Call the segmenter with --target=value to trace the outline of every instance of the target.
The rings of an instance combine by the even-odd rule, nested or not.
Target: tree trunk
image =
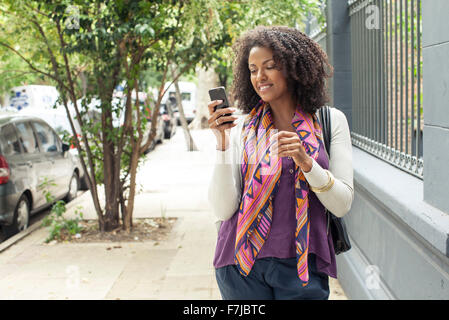
[[[87,92],[87,77],[84,71],[80,71],[79,76],[81,83],[82,97],[85,97]]]
[[[119,171],[117,175],[117,167],[120,168],[118,161],[120,161],[116,155],[114,143],[108,137],[107,132],[111,131],[113,126],[112,121],[112,112],[110,108],[102,108],[103,110],[101,115],[102,121],[103,159],[103,171],[104,181],[105,205],[103,219],[103,224],[100,223],[100,230],[103,232],[111,231],[119,226],[119,194],[120,190]],[[107,103],[108,99],[107,92],[104,96],[100,96],[102,102]]]
[[[133,215],[134,203],[136,191],[136,179],[138,164],[140,156],[140,148],[143,138],[144,133],[141,129],[141,118],[139,102],[138,95],[138,81],[139,80],[135,79],[135,85],[136,99],[135,110],[134,110],[137,114],[137,128],[138,133],[137,140],[132,139],[132,152],[129,167],[130,182],[129,183],[129,193],[127,203],[125,210],[122,214],[124,217],[124,224],[123,226],[126,232],[130,233],[132,226],[132,219]]]
[[[139,158],[140,154],[139,154],[137,145],[141,145],[140,144],[142,140],[140,136],[135,144],[131,157],[130,170],[130,178],[129,193],[127,201],[127,205],[125,207],[125,212],[122,212],[122,215],[124,215],[124,228],[126,232],[130,232],[132,227],[132,220],[134,207],[134,203],[136,191],[136,177]]]
[[[208,122],[209,116],[208,106],[210,99],[208,91],[212,88],[219,86],[218,77],[214,70],[210,68],[207,70],[201,68],[197,69],[198,85],[197,93],[196,110],[196,114],[194,120],[190,123],[189,128],[194,129],[205,129],[209,128]]]
[[[110,173],[113,173],[115,168],[115,157],[113,149],[113,144],[107,141],[104,145],[104,163],[103,167],[104,181],[105,203],[104,213],[103,218],[103,225],[100,225],[100,230],[104,232],[110,231],[118,227],[119,223],[119,204],[118,199],[119,191],[119,181],[116,181],[116,175]]]
[[[187,122],[185,118],[185,116],[182,104],[182,98],[177,79],[176,81],[175,79],[174,84],[176,93],[176,97],[178,108],[180,115],[180,119],[181,125],[183,129],[188,151],[198,151],[198,150],[190,133]],[[174,79],[175,77],[175,68],[172,68],[172,75]]]

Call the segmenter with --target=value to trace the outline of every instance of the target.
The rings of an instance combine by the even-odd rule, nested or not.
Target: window
[[[172,117],[174,116],[172,107],[169,105],[164,105],[166,104],[162,105],[166,108],[162,110],[164,110],[164,114],[167,114],[171,116]]]
[[[9,156],[13,155],[18,154],[21,152],[20,147],[20,142],[17,135],[14,126],[11,124],[10,124],[3,126],[0,130],[0,149],[3,155]]]
[[[191,99],[191,93],[189,92],[182,92],[181,95],[182,100],[185,101],[190,101]],[[169,92],[169,100],[171,101],[176,100],[176,93],[174,92]]]
[[[35,129],[36,133],[37,136],[40,142],[43,152],[54,152],[58,151],[59,142],[56,136],[53,131],[49,126],[39,122],[33,122],[33,125]]]
[[[23,147],[25,153],[31,153],[31,154],[40,152],[31,126],[28,122],[23,122],[21,123],[16,124],[16,127],[19,133],[20,139],[22,142]]]
[[[187,92],[182,92],[181,97],[182,95],[182,100],[185,101],[190,101],[191,99],[191,93]]]
[[[61,140],[55,132],[53,132],[53,137],[55,144],[57,153],[58,152],[62,152],[62,142]]]

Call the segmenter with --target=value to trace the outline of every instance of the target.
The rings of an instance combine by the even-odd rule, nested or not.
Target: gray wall
[[[449,171],[448,167],[449,161],[449,31],[449,0],[434,0],[432,1],[422,1],[423,13],[423,99],[424,121],[423,137],[424,177],[424,197],[425,201],[444,211],[449,213]]]
[[[447,234],[449,230],[449,216],[423,201],[423,181],[355,147],[353,152],[355,197],[351,210],[345,217],[353,247],[350,251],[337,257],[339,281],[350,299],[449,299],[449,266]]]
[[[449,168],[449,75],[449,28],[449,1],[444,0],[422,1],[423,15],[423,93],[424,119],[424,180],[416,178],[354,146],[353,159],[355,196],[351,210],[345,217],[353,247],[349,252],[337,256],[338,278],[349,299],[449,299]],[[348,42],[349,21],[346,1],[328,0],[328,28],[327,32],[328,54],[332,58],[336,71],[332,87],[334,91],[341,90],[338,94],[333,94],[334,106],[345,109],[352,105],[348,101],[351,69],[347,65],[344,55],[350,54],[350,41]]]

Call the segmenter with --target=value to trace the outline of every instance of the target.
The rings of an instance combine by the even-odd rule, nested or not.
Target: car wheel
[[[85,175],[80,179],[80,190],[89,190],[88,180],[86,179],[88,179],[87,174],[83,174]]]
[[[7,235],[5,231],[3,226],[0,226],[0,243],[6,240],[7,239]]]
[[[9,226],[3,226],[2,230],[5,234],[5,236],[11,236],[15,234],[28,228],[29,224],[30,212],[30,208],[29,201],[26,195],[24,194],[20,197],[14,212],[13,223]]]
[[[69,190],[67,195],[65,199],[66,202],[69,202],[76,198],[78,190],[79,190],[79,181],[78,176],[76,172],[75,171],[70,180],[69,186]]]
[[[164,134],[165,133],[161,132],[156,142],[158,144],[159,144],[163,143],[164,135]]]
[[[147,150],[144,151],[144,153],[145,155],[154,150],[156,145],[154,138],[153,140],[150,144],[150,145]]]
[[[164,131],[164,139],[170,139],[172,134],[171,135],[171,130],[168,128],[167,127]]]

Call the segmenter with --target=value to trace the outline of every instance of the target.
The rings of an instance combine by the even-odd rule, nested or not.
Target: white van
[[[178,83],[181,93],[183,110],[187,121],[189,123],[195,118],[196,108],[196,98],[197,88],[195,83],[183,81],[179,81]],[[165,94],[162,100],[161,104],[167,104],[170,97],[176,97],[176,92],[174,84],[172,84]],[[179,112],[175,107],[174,111],[178,121],[178,125],[180,123],[179,118]],[[167,82],[165,85],[164,90],[169,86],[171,82]]]
[[[55,86],[35,85],[27,85],[25,86],[21,86],[15,87],[10,90],[10,93],[5,105],[12,108],[19,110],[30,107],[47,108],[52,108],[56,102],[59,97],[59,94]]]

